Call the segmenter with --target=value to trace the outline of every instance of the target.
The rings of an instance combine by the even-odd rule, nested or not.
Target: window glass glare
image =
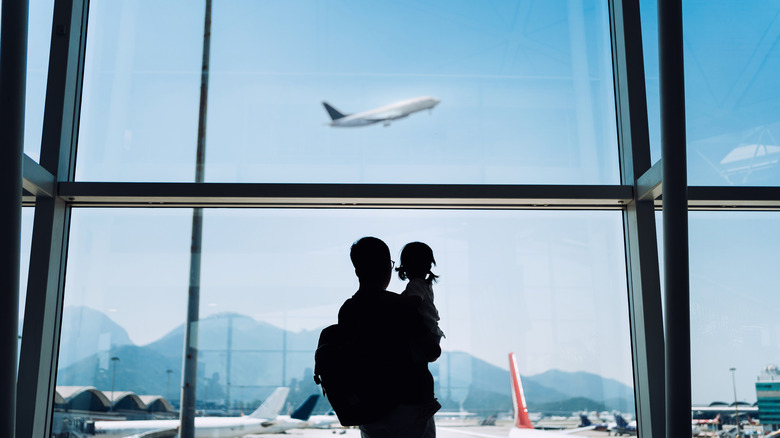
[[[619,182],[607,3],[603,1],[510,2],[486,5],[464,1],[429,1],[420,3],[378,2],[367,3],[346,0],[330,2],[240,1],[213,3],[206,138],[206,181],[235,182],[425,183],[493,183],[614,184]],[[198,117],[204,7],[186,2],[136,2],[92,1],[91,6],[79,155],[78,179],[91,180],[189,181],[193,180]],[[425,95],[432,98],[415,104],[387,106]],[[332,119],[323,102],[335,108]],[[342,126],[370,122],[362,127]]]
[[[780,67],[780,47],[776,44],[780,27],[778,20],[780,5],[774,2],[742,2],[694,0],[683,2],[684,57],[688,154],[688,180],[691,185],[780,185],[780,142],[780,90],[777,86],[776,73]],[[643,0],[641,4],[650,133],[654,162],[660,158],[660,117],[658,89],[657,1]]]
[[[464,409],[484,414],[508,415],[511,410],[507,355],[516,352],[532,411],[557,402],[567,411],[581,410],[582,396],[632,416],[634,407],[621,216],[618,212],[335,210],[204,210],[204,219],[200,301],[198,406],[223,412],[251,406],[277,386],[291,386],[290,404],[300,403],[307,395],[320,392],[310,377],[319,329],[335,322],[340,305],[356,291],[358,285],[349,257],[349,246],[361,236],[374,235],[387,241],[396,262],[403,244],[419,239],[433,247],[440,281],[434,285],[435,301],[441,317],[443,356],[429,367],[436,380],[437,397],[448,410]],[[178,404],[183,332],[189,272],[191,210],[102,210],[80,209],[73,212],[65,306],[58,375],[58,385],[91,385],[99,389],[163,395]],[[395,275],[389,288],[400,293],[406,285]],[[579,376],[589,381],[587,388],[566,386]]]
[[[771,425],[775,422],[776,408],[771,407],[771,395],[760,393],[760,381],[778,380],[777,367],[780,351],[780,326],[773,312],[780,304],[776,288],[780,281],[776,261],[780,256],[780,235],[777,231],[780,220],[779,213],[725,212],[691,212],[690,217],[691,349],[692,369],[692,397],[694,404],[706,405],[714,401],[733,403],[736,396],[738,401],[753,404],[757,401],[761,423]],[[762,397],[770,404],[762,406]],[[736,368],[733,377],[730,368]]]
[[[640,11],[646,95],[648,118],[648,128],[652,163],[654,163],[661,159],[661,148],[660,107],[658,40],[657,0],[640,0]]]
[[[28,25],[28,39],[26,89],[25,114],[24,153],[37,162],[40,156],[45,98],[47,85],[48,69],[54,2],[53,0],[33,0],[29,2]]]
[[[780,68],[780,48],[777,44],[780,27],[778,17],[780,5],[773,2],[744,2],[737,5],[728,1],[700,1],[684,2],[683,8],[685,40],[686,107],[691,183],[697,185],[780,185],[780,142],[780,90],[777,86],[777,72]]]
[[[20,262],[19,314],[18,330],[17,361],[21,350],[21,338],[23,330],[23,324],[24,312],[26,305],[26,296],[28,275],[30,259],[32,239],[33,222],[34,218],[34,208],[30,207],[22,208],[22,220]]]

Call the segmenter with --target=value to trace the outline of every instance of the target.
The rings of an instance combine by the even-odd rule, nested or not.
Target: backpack
[[[343,426],[352,426],[372,423],[387,415],[396,404],[384,389],[385,383],[380,375],[372,371],[378,365],[347,338],[337,323],[325,328],[321,331],[315,357],[314,382],[321,386],[323,394],[327,398]]]

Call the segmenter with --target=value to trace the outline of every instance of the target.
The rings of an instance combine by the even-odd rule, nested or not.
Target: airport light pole
[[[171,369],[167,369],[166,371],[167,375],[167,385],[166,398],[170,403],[170,389],[171,375],[173,371]]]
[[[740,424],[738,410],[737,394],[736,389],[735,376],[735,372],[736,368],[733,366],[730,370],[732,375],[732,379],[734,396],[735,418],[736,422],[736,428],[737,432],[736,437],[738,438],[741,436],[740,431]]]
[[[193,212],[190,268],[187,319],[185,326],[185,336],[183,349],[182,386],[180,404],[180,438],[194,438],[195,434],[194,422],[196,410],[198,342],[199,304],[202,231],[203,212],[202,208],[194,208]],[[212,0],[206,0],[205,5],[204,31],[201,80],[196,162],[195,182],[201,184],[204,180],[207,102],[209,69]]]
[[[114,393],[115,389],[115,378],[117,362],[120,360],[118,357],[114,356],[110,358],[110,359],[112,363],[112,373],[111,396],[111,403],[110,410],[113,411],[115,399]]]

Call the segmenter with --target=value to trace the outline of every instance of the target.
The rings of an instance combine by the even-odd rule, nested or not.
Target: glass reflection
[[[45,98],[47,83],[52,21],[54,4],[54,0],[31,0],[29,4],[27,65],[26,88],[25,115],[24,153],[37,162],[40,156]]]
[[[335,2],[216,2],[213,8],[207,127],[206,181],[234,182],[425,183],[563,183],[617,184],[618,174],[607,2],[591,0],[582,2],[511,2],[486,6],[472,2],[431,1],[423,3],[376,2],[369,4],[347,0]],[[194,170],[204,9],[169,1],[161,11],[157,3],[92,1],[80,132],[78,178],[83,180],[192,181]],[[405,111],[382,110],[379,117],[387,120],[366,127],[334,128],[323,101],[345,114],[355,114],[421,96],[431,96],[441,101],[433,108],[404,116]]]
[[[742,420],[759,417],[764,431],[777,429],[780,424],[776,416],[776,409],[762,403],[772,404],[775,396],[760,392],[759,382],[780,381],[776,368],[780,351],[780,327],[774,312],[780,302],[777,293],[777,286],[780,282],[776,261],[780,255],[780,235],[777,231],[780,220],[780,214],[772,212],[690,212],[691,330],[692,394],[694,405],[707,406],[713,402],[724,402],[730,405],[736,400],[747,404],[738,408]],[[723,416],[725,422],[735,425],[733,404],[728,415]],[[736,368],[733,377],[730,368]]]
[[[532,411],[618,410],[633,414],[632,377],[621,216],[619,212],[337,210],[216,210],[205,210],[199,323],[198,408],[212,413],[248,413],[277,386],[290,386],[290,406],[319,391],[312,381],[313,355],[320,329],[336,321],[339,306],[358,288],[348,254],[351,242],[365,235],[376,235],[388,243],[395,259],[406,242],[424,239],[435,251],[440,282],[435,285],[436,301],[446,338],[441,342],[445,354],[430,367],[436,379],[437,396],[448,411],[467,410],[483,416],[507,416],[511,410],[507,353],[516,352]],[[74,209],[69,253],[65,309],[57,385],[93,386],[99,389],[162,395],[178,405],[182,347],[189,267],[190,210]],[[400,292],[405,285],[395,276],[389,289]],[[325,412],[328,404],[319,404],[317,412]]]
[[[777,45],[779,5],[772,2],[748,2],[737,4],[727,1],[692,0],[683,3],[687,135],[688,139],[689,181],[691,185],[780,185],[778,166],[780,159],[780,91],[776,85],[776,73],[780,67],[780,49]],[[657,1],[642,0],[643,41],[645,52],[651,142],[654,162],[660,158],[660,134],[658,101],[657,26]]]
[[[19,309],[18,332],[17,359],[17,368],[20,352],[21,354],[21,342],[23,331],[24,314],[26,303],[27,281],[28,283],[30,257],[32,240],[34,216],[34,207],[22,207],[21,226],[22,224],[21,235],[20,268]]]

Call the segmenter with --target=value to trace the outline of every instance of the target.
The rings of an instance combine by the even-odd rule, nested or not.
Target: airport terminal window
[[[748,2],[737,5],[729,1],[694,0],[683,2],[686,109],[689,181],[691,185],[780,186],[778,167],[780,159],[780,92],[777,87],[776,73],[780,67],[780,48],[776,44],[779,26],[777,18],[780,6],[772,2]],[[641,4],[651,142],[654,162],[660,158],[660,139],[658,89],[657,9],[655,0],[643,0]]]
[[[644,67],[648,121],[648,129],[652,162],[654,163],[661,159],[661,138],[660,115],[660,104],[658,43],[657,0],[639,0],[640,10]]]
[[[348,255],[350,243],[366,234],[384,238],[396,258],[404,243],[422,239],[434,248],[440,280],[434,287],[444,333],[443,356],[430,367],[437,381],[437,395],[447,409],[504,415],[511,411],[507,355],[516,352],[522,375],[527,376],[526,397],[533,408],[551,410],[555,402],[568,415],[578,409],[633,411],[632,371],[621,216],[619,212],[240,209],[205,209],[204,218],[199,340],[199,408],[222,410],[246,409],[267,395],[275,386],[290,385],[292,405],[318,390],[310,377],[319,329],[335,321],[339,307],[358,287]],[[189,256],[191,209],[78,209],[73,211],[58,385],[92,386],[109,391],[113,376],[116,390],[168,396],[177,405],[181,378],[182,326],[185,318]],[[401,291],[405,285],[395,276],[390,290]],[[573,380],[587,383],[582,391],[571,390]],[[585,406],[577,396],[594,401]]]
[[[54,0],[31,0],[29,5],[28,26],[28,38],[25,115],[24,153],[34,160],[38,162],[40,154],[46,87],[47,80],[51,34],[51,28]]]
[[[753,404],[757,401],[756,382],[767,365],[777,365],[780,354],[780,327],[774,311],[780,304],[777,289],[780,279],[776,262],[780,256],[780,214],[773,212],[691,212],[690,218],[691,349],[692,371],[692,400],[694,404],[706,405],[714,401],[735,402],[730,368],[735,367],[736,393],[738,400]],[[764,424],[766,419],[759,413]]]
[[[18,335],[19,339],[17,354],[20,355],[21,341],[25,304],[30,256],[34,215],[34,208],[27,207],[22,209],[22,218],[20,265],[19,313],[19,318]]]
[[[406,4],[395,2],[217,2],[213,3],[207,129],[206,182],[343,183],[592,184],[618,184],[619,178],[607,1],[588,0],[573,2],[510,2],[486,6],[475,2],[433,2]],[[181,1],[167,3],[91,0],[76,179],[94,181],[192,181],[197,129],[204,7]],[[344,128],[327,126],[332,121],[321,102],[327,101],[342,113],[357,113],[419,96],[432,96],[440,101],[434,108],[373,126]],[[387,110],[376,118],[404,116],[405,110]]]
[[[736,7],[729,1],[694,1],[685,3],[683,13],[686,48],[685,70],[686,78],[686,109],[690,181],[691,185],[780,185],[780,174],[778,164],[780,157],[780,91],[777,86],[776,73],[780,67],[780,47],[776,44],[780,27],[777,19],[780,7],[777,3],[747,3]]]
[[[483,5],[470,2],[374,3],[347,1],[290,3],[214,2],[206,160],[206,182],[508,184],[584,184],[611,185],[619,182],[607,1],[523,2]],[[347,254],[350,242],[369,233],[385,239],[396,254],[408,240],[426,240],[436,251],[441,282],[434,286],[445,332],[444,355],[431,368],[444,409],[506,414],[510,409],[506,354],[517,352],[531,410],[570,414],[591,406],[565,404],[575,397],[589,398],[595,408],[633,413],[634,405],[622,211],[494,210],[206,209],[202,275],[198,404],[201,413],[248,413],[278,385],[292,386],[291,404],[316,391],[310,371],[318,329],[334,322],[339,305],[357,286]],[[62,394],[78,395],[105,408],[99,391],[123,390],[163,396],[177,406],[181,382],[182,326],[185,318],[192,210],[183,208],[72,208],[57,385],[95,386],[99,390],[56,393],[55,411],[63,406]],[[91,0],[78,143],[77,181],[192,181],[197,130],[204,5],[176,0],[169,2]],[[777,70],[777,5],[692,1],[684,3],[689,179],[691,185],[778,186],[778,98],[771,73]],[[693,402],[732,401],[731,376],[741,402],[763,399],[755,377],[777,379],[778,329],[772,321],[778,217],[777,212],[691,212],[690,217],[691,305]],[[25,153],[37,161],[41,120],[34,114],[43,103],[43,53],[48,53],[51,0],[32,1]],[[641,0],[650,140],[654,162],[660,158],[656,2]],[[358,112],[419,95],[437,98],[431,114],[386,111],[373,127],[329,127],[334,111]],[[25,291],[33,211],[23,211],[22,286]],[[591,381],[587,391],[572,392],[572,376]],[[325,99],[338,109],[328,113],[321,104]],[[404,285],[395,278],[390,289],[400,290]]]

